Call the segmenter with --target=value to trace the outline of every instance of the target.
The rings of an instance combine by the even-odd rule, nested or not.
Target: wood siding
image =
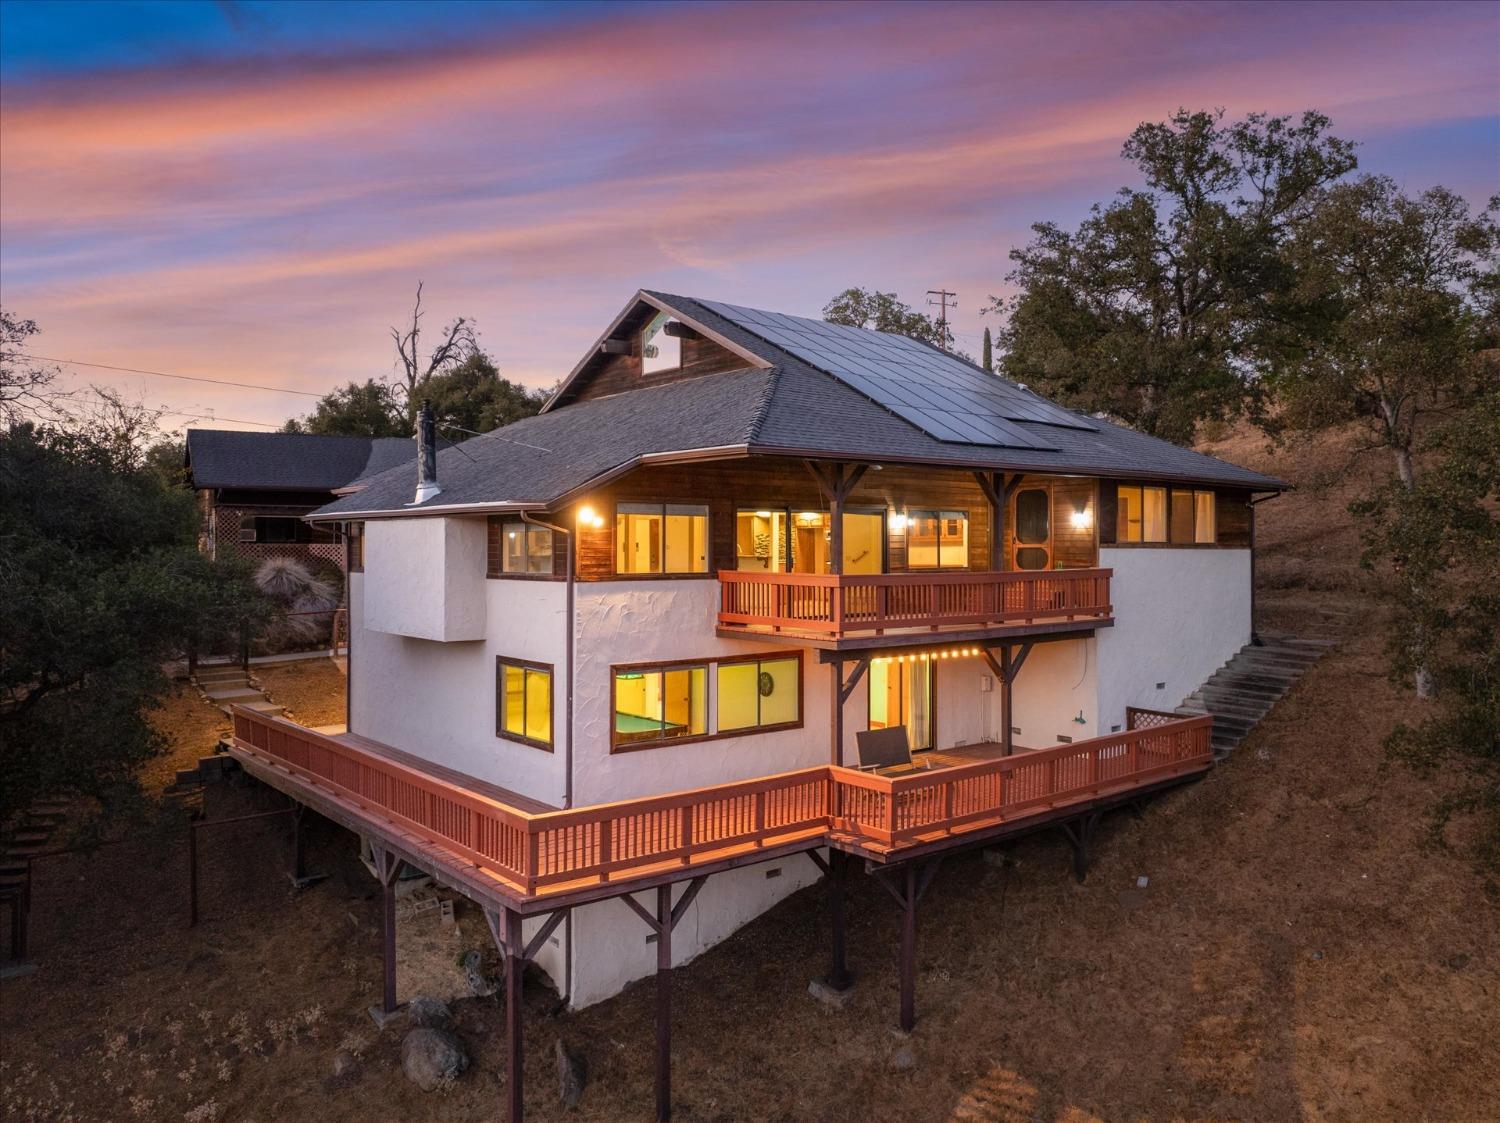
[[[560,516],[564,525],[576,525],[578,508],[587,505],[604,518],[605,526],[577,530],[578,572],[579,580],[613,579],[615,544],[614,509],[619,502],[660,502],[707,505],[710,519],[709,579],[719,570],[737,568],[735,513],[741,509],[778,509],[826,511],[828,506],[802,461],[774,457],[718,462],[643,467],[591,494]],[[849,510],[874,508],[899,512],[925,509],[962,510],[968,514],[968,563],[971,571],[989,571],[991,524],[989,505],[973,474],[968,471],[889,466],[867,472],[845,505]],[[1027,477],[1053,484],[1055,561],[1069,568],[1088,568],[1098,562],[1093,526],[1083,531],[1072,529],[1069,514],[1077,501],[1092,507],[1095,481],[1090,478]],[[894,533],[887,527],[887,571],[908,572],[905,533]],[[651,575],[630,575],[630,579],[650,579]]]
[[[615,338],[630,341],[629,354],[595,354],[559,404],[602,397],[647,386],[678,381],[726,371],[746,369],[754,365],[732,351],[690,329],[681,339],[681,366],[675,369],[643,375],[640,351],[640,333],[656,310],[652,307],[627,319],[616,331]]]

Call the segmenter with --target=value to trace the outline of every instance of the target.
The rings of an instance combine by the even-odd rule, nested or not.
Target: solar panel
[[[1095,432],[1095,427],[1082,418],[1024,390],[1017,385],[913,339],[902,336],[703,300],[702,305],[832,376],[941,441],[1055,451],[1042,425]]]

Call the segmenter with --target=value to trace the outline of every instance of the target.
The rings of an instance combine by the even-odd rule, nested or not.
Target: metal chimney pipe
[[[435,420],[428,400],[424,399],[418,412],[416,429],[417,449],[417,486],[413,503],[420,504],[438,495],[441,490],[437,478],[437,470]]]

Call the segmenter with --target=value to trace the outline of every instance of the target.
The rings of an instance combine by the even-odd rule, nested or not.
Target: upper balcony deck
[[[1113,623],[1109,568],[1034,571],[848,574],[777,573],[722,571],[718,574],[721,591],[718,631],[721,636],[740,638],[750,636],[836,650],[931,642],[935,638],[995,638],[1108,626]]]
[[[669,881],[828,846],[884,863],[1017,830],[1196,775],[1210,768],[1210,720],[1132,710],[1126,732],[1004,757],[998,746],[969,746],[971,761],[890,776],[827,765],[697,789],[566,810],[551,810],[436,766],[360,739],[325,734],[236,707],[231,752],[253,775],[353,830],[379,839],[404,859],[480,900],[535,914]]]

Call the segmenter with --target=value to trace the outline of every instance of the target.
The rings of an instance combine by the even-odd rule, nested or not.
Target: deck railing
[[[945,628],[1110,618],[1110,569],[1069,570],[871,574],[822,574],[721,571],[718,575],[721,587],[720,626],[786,632],[809,633],[831,637],[912,628]]]
[[[238,708],[234,712],[235,747],[315,788],[490,872],[526,895],[642,876],[778,845],[810,841],[854,845],[883,854],[942,835],[1006,822],[1208,767],[1211,718],[1190,718],[1007,758],[890,777],[830,765],[670,794],[560,811],[532,812],[518,809],[395,759],[273,717]]]
[[[889,777],[833,768],[833,830],[891,848],[983,823],[1004,823],[1048,810],[1112,795],[1137,786],[1204,768],[1211,762],[1211,719],[1207,715],[992,760]]]

